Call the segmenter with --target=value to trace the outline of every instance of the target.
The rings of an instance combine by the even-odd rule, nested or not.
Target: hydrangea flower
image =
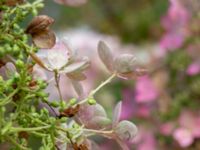
[[[48,71],[53,72],[57,72],[60,74],[65,74],[70,78],[76,80],[81,80],[85,79],[84,73],[83,75],[82,72],[83,71],[88,67],[90,63],[88,58],[86,57],[77,57],[75,54],[67,44],[63,41],[58,41],[53,48],[49,49],[42,49],[38,52],[36,56],[32,56],[32,57],[37,63],[40,66]]]

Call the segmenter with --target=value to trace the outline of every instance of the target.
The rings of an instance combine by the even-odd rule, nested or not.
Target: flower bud
[[[87,101],[89,105],[95,105],[96,104],[96,100],[93,98],[88,98],[88,101]]]

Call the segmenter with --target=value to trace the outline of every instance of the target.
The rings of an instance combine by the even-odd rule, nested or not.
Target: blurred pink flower
[[[194,142],[195,138],[200,138],[200,116],[189,111],[183,111],[179,119],[179,123],[180,127],[175,130],[173,134],[174,139],[176,139],[178,143],[179,143],[181,147],[187,147],[191,145]]]
[[[133,144],[134,142],[136,146],[136,150],[156,150],[156,140],[152,131],[150,130],[152,129],[143,128],[145,127],[140,127],[139,130],[138,134],[134,140],[133,139]]]
[[[166,52],[169,50],[173,50],[181,47],[184,41],[184,36],[182,34],[174,33],[167,33],[169,34],[165,34],[162,38],[160,42],[160,47]]]
[[[180,48],[182,45],[186,36],[187,36],[187,32],[186,27],[189,21],[190,17],[188,10],[181,5],[178,0],[170,0],[170,6],[168,10],[167,15],[162,18],[161,22],[163,26],[166,31],[166,34],[161,38],[160,45],[163,51],[163,55],[170,50],[174,50]]]
[[[151,77],[145,76],[143,77],[138,78],[138,80],[136,82],[135,96],[135,100],[138,102],[149,102],[153,101],[157,98],[158,94],[158,92],[153,82],[150,78]]]
[[[122,120],[130,119],[134,117],[144,117],[146,118],[150,116],[151,109],[152,107],[146,104],[142,103],[142,104],[137,102],[134,97],[134,91],[129,89],[125,89],[123,92],[122,109],[121,115],[120,118]]]
[[[191,133],[188,129],[184,128],[178,128],[178,130],[177,128],[173,134],[174,139],[176,139],[181,147],[186,147],[190,146],[193,142],[194,141],[193,137]]]
[[[187,74],[191,76],[196,75],[200,73],[200,63],[199,62],[195,62],[191,64],[190,64],[186,71]]]
[[[160,126],[160,130],[161,134],[166,135],[164,136],[168,136],[171,135],[173,131],[175,126],[173,122],[169,122],[165,123]]]

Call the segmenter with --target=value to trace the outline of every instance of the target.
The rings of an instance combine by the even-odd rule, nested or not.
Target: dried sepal
[[[86,76],[81,72],[74,72],[66,74],[68,78],[69,78],[76,81],[82,81],[86,79]]]
[[[29,34],[33,34],[41,32],[49,28],[49,26],[53,24],[54,23],[54,19],[48,16],[44,15],[39,15],[41,16],[37,16],[34,18],[33,19],[28,26],[25,32]]]
[[[38,48],[42,48],[46,49],[51,48],[55,45],[56,39],[55,35],[53,31],[46,29],[48,30],[44,30],[40,32],[36,33],[35,32],[32,36],[33,42]]]
[[[96,116],[107,117],[107,115],[105,110],[103,106],[99,104],[97,104],[93,106],[94,108],[93,116]]]
[[[60,112],[60,116],[58,117],[71,117],[75,116],[78,112],[80,108],[80,105],[76,105],[76,107],[70,107],[66,109],[62,112]]]
[[[73,143],[73,145],[72,145],[74,150],[89,150],[86,144],[82,144],[78,145],[77,143]]]
[[[117,76],[123,79],[133,79],[138,76],[142,76],[142,75],[146,74],[147,70],[139,67],[139,66],[136,61],[136,57],[134,55],[130,54],[122,54],[114,58],[113,57],[112,53],[111,53],[110,49],[104,42],[100,41],[98,45],[98,53],[100,58],[110,72],[117,74]]]
[[[116,58],[114,61],[114,66],[115,70],[119,73],[128,73],[132,72],[136,65],[136,57],[134,55],[128,54],[123,54],[117,57]]]
[[[84,70],[89,67],[90,63],[89,59],[85,57],[85,58],[80,61],[75,62],[63,68],[60,72],[61,73],[67,73],[65,74],[70,73],[81,71]]]
[[[125,120],[124,120],[120,122],[119,122],[114,129],[114,131],[118,137],[122,140],[127,141],[131,141],[136,135],[138,131],[137,127],[136,126],[136,125],[129,121]]]
[[[71,80],[71,82],[75,91],[76,91],[77,95],[81,97],[83,94],[83,88],[81,84],[81,83],[78,82],[74,80]]]
[[[120,101],[115,107],[114,111],[113,112],[113,116],[112,125],[114,128],[115,124],[116,126],[118,122],[119,122],[122,109],[122,102]]]
[[[109,118],[101,116],[97,116],[93,118],[92,117],[91,122],[92,128],[97,129],[105,128],[106,127],[111,124],[111,120]]]
[[[101,40],[98,44],[98,54],[101,60],[107,68],[107,69],[111,71],[113,66],[112,67],[113,62],[113,58],[110,48],[102,41]]]
[[[35,17],[30,23],[27,28],[25,32],[28,34],[30,34],[32,36],[33,42],[38,48],[42,48],[46,49],[51,48],[55,45],[56,39],[54,32],[49,29],[50,25],[53,24],[54,20],[54,19],[48,16],[44,15],[40,15],[40,16]]]

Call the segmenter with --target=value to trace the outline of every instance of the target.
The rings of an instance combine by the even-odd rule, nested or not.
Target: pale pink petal
[[[193,135],[192,135],[191,131],[185,128],[178,128],[178,130],[177,128],[173,134],[174,139],[177,140],[177,141],[181,147],[185,147],[184,148],[189,146],[193,143],[194,139]]]

